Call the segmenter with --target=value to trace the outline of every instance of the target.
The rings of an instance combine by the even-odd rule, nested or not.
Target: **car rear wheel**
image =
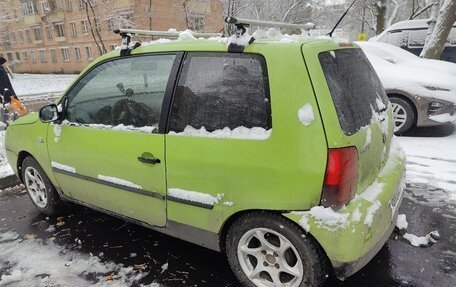
[[[55,188],[47,176],[44,171],[38,163],[33,157],[29,156],[24,159],[22,166],[22,178],[32,202],[38,210],[39,209],[43,214],[52,215],[56,213],[61,205],[61,201]]]
[[[397,135],[403,134],[411,128],[415,122],[416,114],[413,107],[410,102],[402,98],[398,97],[391,96],[390,101],[392,105],[392,108],[394,120],[394,133]]]
[[[239,217],[232,225],[227,235],[226,250],[229,263],[233,271],[242,285],[250,287],[287,286],[291,287],[314,286],[323,286],[328,275],[328,261],[321,248],[296,225],[279,215],[255,212]]]

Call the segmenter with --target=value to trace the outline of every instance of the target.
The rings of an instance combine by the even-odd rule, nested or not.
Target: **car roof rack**
[[[141,40],[132,46],[131,45],[131,36],[151,36],[169,38],[178,38],[181,32],[172,30],[166,31],[141,30],[135,29],[115,29],[114,33],[121,35],[122,39],[120,55],[122,56],[126,56],[130,55],[132,50],[141,46]],[[191,31],[192,35],[197,38],[221,37],[223,35],[220,33],[200,33]]]
[[[250,27],[248,26],[270,27],[285,28],[294,29],[298,29],[308,31],[316,28],[315,24],[311,23],[301,24],[295,24],[282,22],[266,21],[250,19],[241,18],[233,17],[230,16],[225,18],[225,22],[229,24],[233,24],[237,26]]]

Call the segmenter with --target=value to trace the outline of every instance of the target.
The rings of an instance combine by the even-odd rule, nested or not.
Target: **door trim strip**
[[[76,173],[74,173],[54,167],[51,168],[54,172],[70,176],[81,179],[99,184],[106,185],[115,188],[139,194],[156,198],[161,200],[165,200],[165,196],[159,193],[151,191],[140,189],[135,188],[114,183],[103,180],[100,179],[87,176]]]

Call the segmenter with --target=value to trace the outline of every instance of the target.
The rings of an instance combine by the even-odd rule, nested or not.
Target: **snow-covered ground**
[[[57,93],[65,90],[71,83],[75,79],[77,75],[57,74],[14,74],[14,77],[11,81],[14,89],[17,95],[22,99],[21,96],[28,95],[40,94],[53,93]]]
[[[418,184],[420,185],[425,184],[435,187],[435,189],[425,191],[421,194],[415,194],[415,196],[421,196],[431,203],[451,202],[456,204],[456,123],[455,130],[451,135],[444,137],[398,137],[400,143],[406,152],[407,156],[407,183]]]

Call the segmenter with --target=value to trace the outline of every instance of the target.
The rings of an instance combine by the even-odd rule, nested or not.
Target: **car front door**
[[[165,123],[168,105],[164,103],[172,89],[180,56],[176,54],[160,54],[122,58],[104,62],[86,73],[70,90],[64,98],[64,121],[60,124],[55,124],[48,129],[48,148],[53,172],[63,193],[75,200],[143,222],[158,226],[164,226],[166,222],[166,205],[165,198],[166,192],[163,123]]]

